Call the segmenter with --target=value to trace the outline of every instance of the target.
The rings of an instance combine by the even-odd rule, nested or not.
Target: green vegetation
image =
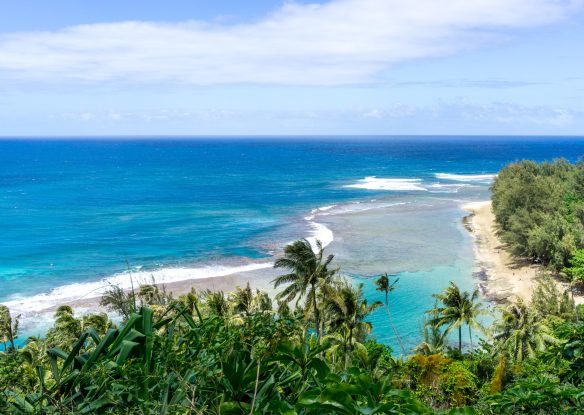
[[[277,312],[267,294],[248,287],[238,288],[228,296],[221,292],[193,292],[175,299],[155,284],[138,287],[136,295],[126,293],[113,286],[102,302],[124,319],[117,327],[104,313],[77,318],[71,306],[58,307],[54,324],[44,339],[29,338],[21,349],[15,346],[18,318],[12,318],[7,308],[0,308],[0,335],[7,349],[0,353],[0,413],[25,414],[415,414],[556,414],[579,413],[584,406],[584,325],[570,297],[558,290],[551,279],[542,279],[530,306],[520,302],[507,306],[491,332],[480,326],[478,317],[485,313],[475,293],[461,292],[454,283],[435,296],[437,302],[423,328],[424,340],[409,356],[396,357],[390,348],[368,337],[372,327],[366,316],[384,303],[368,303],[360,286],[338,276],[338,269],[329,269],[334,257],[326,257],[320,244],[315,254],[305,240],[287,246],[284,257],[275,264],[289,271],[274,282],[285,286],[278,296]],[[388,295],[397,286],[384,274],[375,283],[389,305]],[[475,347],[471,329],[487,333]],[[462,327],[468,328],[470,347],[463,347]],[[457,333],[455,347],[449,347],[447,333]]]
[[[307,312],[312,308],[312,315],[318,343],[320,341],[322,329],[320,325],[320,312],[318,304],[318,296],[322,296],[324,287],[330,286],[330,282],[337,270],[329,270],[328,266],[335,256],[329,255],[325,260],[321,242],[317,241],[317,249],[315,253],[307,240],[299,240],[285,247],[284,252],[284,257],[279,259],[275,262],[274,267],[287,269],[291,272],[277,277],[274,282],[275,288],[287,283],[286,288],[280,292],[277,298],[289,302],[296,298],[298,303],[303,297],[308,297],[304,307]]]
[[[569,266],[563,269],[575,284],[584,284],[584,249],[577,249],[573,254],[569,261]]]
[[[552,163],[536,163],[529,160],[511,164],[502,169],[495,180],[492,189],[493,210],[502,238],[513,254],[548,266],[555,271],[564,270],[576,280],[582,281],[582,272],[584,240],[584,163],[571,164],[564,160],[558,160]]]
[[[486,312],[478,301],[478,289],[471,294],[467,292],[461,292],[455,284],[451,282],[449,287],[445,289],[443,293],[434,295],[435,298],[441,302],[442,306],[434,308],[428,312],[433,317],[429,324],[435,328],[440,328],[446,326],[445,334],[449,334],[454,329],[458,329],[458,352],[462,353],[462,326],[467,325],[471,349],[473,348],[472,333],[473,328],[484,332],[484,329],[478,319],[481,315],[485,315]]]
[[[3,344],[5,348],[9,345],[14,350],[14,343],[17,338],[19,321],[20,316],[12,317],[8,308],[4,305],[0,305],[0,343],[4,343]]]

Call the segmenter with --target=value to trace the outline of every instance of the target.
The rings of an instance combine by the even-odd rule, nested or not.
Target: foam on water
[[[316,216],[317,215],[330,210],[336,207],[338,205],[330,205],[311,210],[310,215],[309,215],[304,218],[308,221],[309,221],[313,220]]]
[[[421,179],[417,178],[378,178],[375,176],[369,176],[359,180],[356,183],[343,186],[349,188],[354,188],[370,190],[402,191],[424,191],[428,190],[421,185]]]
[[[312,236],[306,238],[311,245],[314,251],[316,248],[316,240],[319,240],[322,244],[323,248],[329,245],[334,240],[334,236],[332,230],[331,230],[323,224],[314,222],[310,222],[312,229]]]
[[[462,188],[474,187],[470,184],[464,183],[450,184],[446,184],[437,183],[428,185],[427,186],[428,191],[432,193],[458,193]]]
[[[465,182],[482,182],[480,183],[491,182],[496,176],[496,174],[458,174],[440,173],[436,173],[435,176],[437,179],[454,181]]]
[[[190,280],[225,276],[272,267],[273,262],[262,262],[235,266],[219,265],[210,265],[198,267],[162,268],[157,270],[147,271],[137,270],[130,273],[126,271],[98,281],[83,283],[73,283],[58,287],[49,292],[27,297],[19,297],[15,296],[2,303],[16,313],[28,314],[41,312],[56,305],[76,300],[100,297],[112,284],[125,289],[130,289],[133,283],[134,287],[141,284],[150,283],[153,279],[158,283],[169,283]]]
[[[397,206],[406,205],[408,202],[396,202],[378,201],[374,199],[369,202],[365,202],[357,201],[344,204],[325,206],[312,210],[310,215],[305,217],[311,227],[311,235],[307,239],[315,251],[316,249],[316,240],[320,241],[323,247],[330,245],[334,240],[334,234],[332,230],[323,224],[314,221],[315,218],[322,216],[332,216],[363,212],[375,209],[382,209]]]
[[[194,267],[168,267],[155,270],[143,270],[143,266],[136,266],[131,272],[125,271],[97,281],[82,283],[72,283],[55,288],[49,292],[26,297],[16,295],[3,302],[13,313],[26,315],[37,314],[60,304],[86,299],[99,298],[110,286],[118,286],[123,289],[129,289],[144,284],[150,284],[153,280],[158,284],[164,284],[190,280],[229,276],[234,274],[270,268],[274,265],[272,261],[263,262],[240,265],[205,265]],[[324,215],[338,205],[329,205],[312,210],[309,216],[305,217],[310,227],[310,235],[306,238],[314,249],[316,249],[316,240],[321,241],[323,247],[327,246],[334,240],[333,231],[323,224],[312,221],[319,215]]]
[[[318,239],[321,243],[323,248],[329,245],[334,239],[334,235],[332,231],[328,227],[323,224],[315,222],[314,219],[318,216],[324,215],[328,215],[327,211],[328,212],[337,207],[337,205],[328,205],[311,210],[310,215],[306,216],[304,219],[308,221],[311,228],[311,235],[305,239],[312,245],[313,251],[317,249],[316,242]]]
[[[377,199],[373,199],[368,202],[357,201],[345,204],[337,205],[332,209],[325,213],[321,213],[320,215],[325,216],[344,215],[342,214],[359,213],[376,209],[381,209],[405,205],[410,202],[379,201]]]

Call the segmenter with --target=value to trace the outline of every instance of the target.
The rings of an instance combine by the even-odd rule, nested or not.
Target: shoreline
[[[304,217],[310,227],[307,238],[311,243],[315,237],[325,239],[326,245],[333,242],[335,251],[346,269],[366,275],[373,274],[386,267],[387,258],[392,258],[390,272],[414,272],[448,262],[459,255],[458,250],[464,244],[464,258],[468,259],[468,275],[472,274],[473,255],[471,246],[466,237],[454,244],[451,250],[444,251],[444,244],[429,248],[423,265],[417,258],[413,270],[406,252],[385,249],[391,244],[416,253],[421,243],[417,233],[411,234],[412,226],[421,232],[431,230],[455,241],[467,231],[449,225],[447,233],[441,217],[444,213],[449,211],[448,216],[460,223],[459,201],[447,199],[439,202],[411,204],[400,200],[391,202],[372,200],[369,205],[356,204],[327,206],[311,210],[310,216]],[[137,280],[150,284],[150,276],[155,276],[156,285],[165,285],[167,291],[175,297],[193,290],[201,291],[206,289],[223,291],[229,293],[238,286],[243,287],[249,282],[253,289],[260,289],[274,295],[272,281],[279,272],[271,267],[273,258],[265,258],[257,262],[223,264],[211,272],[208,265],[191,268],[165,268],[153,271],[140,270],[132,272],[135,284]],[[17,306],[19,313],[49,321],[59,304],[70,304],[82,315],[87,313],[107,311],[99,304],[101,296],[95,295],[75,298],[65,294],[80,293],[80,288],[85,288],[85,283],[70,290],[74,286],[63,286],[55,299],[50,293],[40,295],[32,308],[25,311],[23,306],[32,299],[28,298],[12,302],[11,306]],[[129,290],[126,273],[121,273],[107,280],[121,282],[122,289]],[[372,247],[371,238],[377,241],[377,248]],[[412,207],[419,213],[412,216]],[[322,238],[326,229],[328,238]],[[182,275],[177,279],[176,271]],[[385,236],[385,240],[380,236],[380,232]],[[355,255],[354,249],[361,253]],[[104,285],[102,280],[98,285]]]
[[[273,253],[271,257],[254,261],[248,258],[241,263],[199,264],[193,266],[161,268],[156,270],[135,270],[130,273],[124,271],[97,281],[91,281],[78,283],[74,282],[56,287],[48,292],[43,292],[27,297],[6,299],[0,303],[8,306],[11,312],[28,317],[38,317],[53,313],[62,304],[72,305],[82,313],[108,311],[100,303],[102,295],[109,285],[119,286],[128,293],[131,289],[132,274],[136,286],[153,283],[159,287],[165,286],[167,291],[175,297],[188,293],[192,290],[202,291],[206,290],[232,292],[238,287],[244,287],[249,283],[253,289],[260,289],[269,293],[273,292],[272,281],[277,274],[273,268],[273,262],[280,255]],[[313,246],[318,238],[326,248],[334,239],[334,234],[328,227],[314,220],[320,213],[335,206],[312,209],[310,216],[304,218],[310,227],[309,234],[305,237]]]
[[[546,270],[540,265],[531,263],[526,260],[514,258],[506,249],[496,232],[494,215],[491,208],[491,201],[482,201],[463,204],[462,209],[470,213],[463,218],[463,224],[473,237],[474,241],[475,264],[476,270],[474,274],[480,281],[478,285],[480,293],[489,301],[501,304],[507,304],[515,298],[520,298],[529,303],[538,278]],[[584,304],[584,296],[574,296],[576,304]],[[562,289],[566,288],[561,282],[557,282]]]

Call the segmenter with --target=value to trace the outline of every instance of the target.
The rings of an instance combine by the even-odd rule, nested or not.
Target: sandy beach
[[[224,276],[211,277],[207,278],[190,279],[166,283],[164,284],[166,291],[176,298],[193,290],[200,292],[207,290],[216,291],[222,291],[227,294],[233,291],[238,287],[244,287],[249,283],[253,289],[259,289],[269,293],[272,297],[276,294],[271,281],[278,275],[278,270],[270,268],[256,270],[236,273]],[[87,312],[102,311],[107,311],[99,305],[101,297],[89,297],[91,298],[73,299],[63,302],[72,306],[82,314]],[[59,304],[56,304],[41,311],[44,312],[52,312],[56,310]],[[156,284],[161,287],[163,284]]]
[[[476,273],[481,280],[479,284],[481,293],[489,300],[500,303],[506,303],[516,298],[521,298],[529,302],[538,277],[543,271],[542,267],[524,260],[517,259],[511,256],[496,233],[495,220],[490,201],[466,203],[462,208],[472,213],[464,218],[465,227],[469,230],[475,239]],[[576,303],[584,303],[584,297],[575,297]]]

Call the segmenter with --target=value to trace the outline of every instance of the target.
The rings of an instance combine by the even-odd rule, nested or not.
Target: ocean
[[[434,306],[432,295],[454,281],[465,289],[474,289],[472,238],[461,224],[464,202],[489,199],[489,186],[498,170],[508,163],[519,159],[546,160],[562,157],[575,162],[584,152],[584,137],[439,137],[261,137],[222,138],[72,139],[2,139],[0,147],[0,301],[22,316],[23,334],[38,334],[47,308],[82,298],[96,297],[109,282],[129,287],[128,263],[136,281],[170,282],[243,273],[259,286],[268,287],[273,274],[271,262],[287,243],[303,237],[321,239],[344,275],[364,284],[368,301],[382,300],[384,295],[374,290],[373,277],[386,271],[399,277],[399,288],[389,296],[397,329],[410,347],[420,340],[419,324],[424,311]],[[373,336],[397,349],[383,309],[372,314]]]

